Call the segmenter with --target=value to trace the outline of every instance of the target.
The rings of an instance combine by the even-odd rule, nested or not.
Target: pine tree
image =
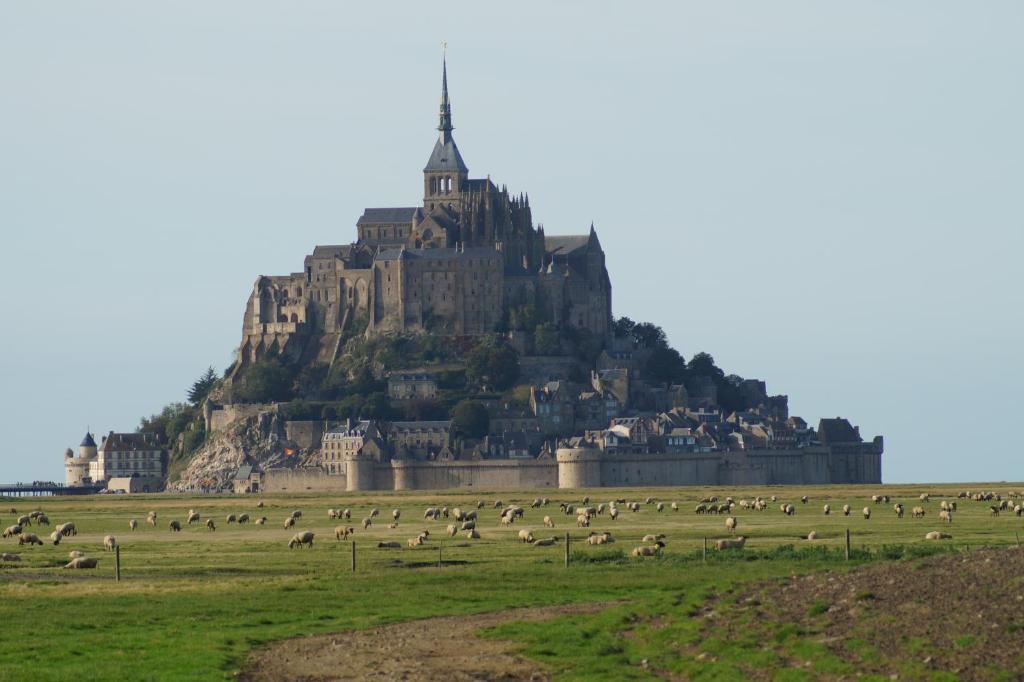
[[[216,381],[216,375],[211,365],[193,384],[187,393],[188,400],[194,405],[198,406],[207,396],[213,387]]]

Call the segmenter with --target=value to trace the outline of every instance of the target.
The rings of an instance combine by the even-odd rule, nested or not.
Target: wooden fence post
[[[115,545],[115,581],[119,582],[121,578],[120,573],[120,545]]]
[[[351,568],[352,572],[356,572],[356,547],[354,539],[351,544]]]
[[[442,552],[443,540],[438,546],[438,569],[442,568]]]
[[[849,528],[847,528],[845,534],[845,560],[848,561],[850,560],[851,546],[851,537]]]
[[[568,568],[570,561],[570,539],[569,534],[567,531],[565,534],[564,561],[565,568]]]
[[[706,563],[707,551],[707,540],[706,535],[703,539],[702,557],[702,561]]]

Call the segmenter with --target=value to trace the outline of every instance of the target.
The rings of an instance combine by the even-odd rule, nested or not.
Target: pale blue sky
[[[5,294],[0,329],[0,481],[61,478],[63,448],[77,444],[86,428],[126,430],[183,392],[206,366],[226,367],[239,340],[244,301],[256,275],[296,271],[315,243],[349,243],[363,207],[416,204],[435,134],[441,40],[447,40],[455,135],[471,173],[529,193],[534,214],[550,234],[583,232],[593,219],[608,256],[616,314],[659,323],[686,357],[705,349],[728,371],[766,380],[771,391],[790,395],[791,411],[815,422],[822,416],[848,416],[866,435],[885,434],[884,479],[888,482],[1023,479],[1016,400],[1024,383],[1021,255],[1024,250],[1024,6],[1017,2],[815,2],[517,3],[153,2],[33,3],[0,0],[0,255]]]

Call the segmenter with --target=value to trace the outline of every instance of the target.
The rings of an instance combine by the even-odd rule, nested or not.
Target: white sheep
[[[942,521],[951,524],[953,519],[951,511],[947,509],[940,511],[938,515],[941,522]]]
[[[0,554],[0,562],[17,562],[21,561],[20,555],[5,552]]]
[[[457,534],[459,529],[456,524],[448,524],[446,527],[446,531],[449,536],[453,537]]]
[[[468,539],[480,539],[480,533],[474,529],[469,530],[465,531],[464,536]]]
[[[226,518],[226,522],[229,524],[237,522],[237,517],[235,514],[231,513],[232,514],[228,514]]]
[[[50,525],[49,519],[47,515],[42,513],[39,513],[35,520],[37,524],[42,525]]]
[[[55,530],[48,536],[53,545],[58,545],[63,538],[63,534]]]
[[[614,542],[614,539],[610,533],[605,532],[603,533],[592,533],[587,539],[588,544],[593,545],[601,545]]]
[[[138,527],[138,523],[136,519],[133,518],[129,520],[129,526],[130,530],[134,532],[137,528]]]
[[[28,515],[21,515],[17,520],[17,525],[24,527],[31,526],[31,517]]]
[[[340,510],[332,508],[328,508],[328,515],[329,519],[335,519],[339,518],[340,514]]]
[[[155,528],[157,523],[157,513],[154,511],[150,511],[147,515],[146,521]]]
[[[549,528],[554,528],[555,526],[554,522],[550,516],[544,516],[543,519],[543,525]]]
[[[407,540],[408,547],[415,547],[423,545],[425,541],[422,535]]]
[[[947,533],[939,531],[931,531],[925,535],[925,540],[931,540],[952,539],[951,535]]]
[[[9,538],[14,537],[18,535],[22,532],[22,527],[16,524],[6,528],[2,533],[2,538]]]
[[[103,540],[104,551],[114,551],[117,544],[114,535],[106,535]]]
[[[370,512],[370,518],[374,518],[378,516],[380,512],[378,508],[372,508]]]
[[[305,531],[300,533],[296,533],[290,540],[288,544],[289,548],[301,547],[306,546],[310,548],[313,546],[314,534],[312,531]]]
[[[534,536],[530,530],[523,529],[518,532],[518,536],[519,540],[525,543],[532,543],[534,540]]]
[[[200,515],[192,509],[190,509],[187,515],[187,524],[191,525],[196,522],[200,521]]]
[[[176,520],[171,520],[169,523],[169,530],[173,532],[181,532],[181,523]]]
[[[672,502],[670,506],[671,510],[674,512],[678,512],[679,510],[679,506],[677,502]]]
[[[213,518],[208,518],[206,521],[206,526],[209,531],[214,531],[216,530],[215,523]]]
[[[535,539],[532,545],[536,547],[545,547],[552,546],[558,542],[558,537],[550,537],[548,538]]]
[[[805,538],[806,540],[810,541],[817,540],[818,538],[818,534],[814,531],[810,531]]]
[[[397,509],[393,509],[392,513],[392,517],[395,522],[399,521],[401,514],[401,513],[400,509],[395,508]]]
[[[663,502],[658,502],[656,506],[656,511],[659,512],[663,512],[665,506]]]
[[[831,508],[829,504],[824,504],[823,509],[824,515],[830,515]]]
[[[731,533],[735,533],[736,528],[738,523],[736,518],[732,516],[728,516],[725,522],[726,529],[730,531]]]
[[[256,507],[262,509],[264,506],[264,502],[265,501],[261,500],[259,502],[258,500]]]
[[[476,522],[471,520],[472,521],[466,521],[461,524],[460,529],[461,531],[472,530],[476,528]]]
[[[30,533],[22,532],[18,537],[18,544],[22,545],[26,544],[31,545],[44,545],[43,541],[34,533]]]
[[[741,549],[745,546],[746,536],[740,536],[734,539],[720,539],[715,542],[715,549],[720,551],[730,549]]]
[[[842,509],[844,516],[849,516],[851,512],[851,506],[848,504],[844,504],[842,508]]]
[[[291,528],[295,525],[296,519],[290,516],[284,521],[284,529],[286,530]]]
[[[869,520],[871,516],[871,508],[869,507],[864,507],[862,511],[863,516],[865,520]]]
[[[647,543],[653,543],[665,540],[665,534],[648,534],[643,537],[641,541]]]
[[[631,552],[631,556],[636,557],[644,557],[655,556],[664,547],[664,543],[659,541],[652,546],[647,545],[635,547]]]
[[[93,569],[97,567],[97,559],[92,557],[80,556],[73,559],[62,568],[69,569]]]
[[[71,550],[69,553],[69,559],[74,559],[86,556],[84,552],[80,550]]]
[[[346,508],[342,510],[341,514],[343,519],[350,520],[351,518],[351,510],[348,508]]]
[[[257,519],[256,519],[254,523],[258,525],[262,525],[266,524],[268,520],[267,517],[264,516]]]
[[[365,517],[362,522],[362,526],[363,530],[365,530],[369,528],[372,524],[372,518],[370,517]]]
[[[243,513],[238,516],[237,522],[240,524],[244,524],[248,522],[250,518],[248,514],[247,513]]]
[[[616,507],[610,507],[609,510],[609,514],[610,518],[614,521],[618,519],[617,518],[619,514],[619,509]]]
[[[914,518],[923,518],[926,514],[925,509],[920,506],[916,506],[912,508],[912,514]]]
[[[436,521],[439,514],[439,510],[434,507],[428,507],[425,511],[424,515],[424,519],[434,520]]]
[[[343,526],[339,526],[335,528],[335,534],[337,541],[346,540],[349,536],[354,534],[354,528],[350,527]]]

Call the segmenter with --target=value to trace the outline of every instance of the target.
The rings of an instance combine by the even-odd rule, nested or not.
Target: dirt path
[[[515,655],[509,642],[479,638],[475,635],[482,629],[513,621],[539,621],[567,615],[590,614],[606,608],[608,604],[580,604],[550,607],[526,608],[468,616],[433,618],[405,622],[367,630],[284,640],[252,653],[237,679],[245,682],[355,680],[390,680],[419,681],[442,679],[451,682],[474,680],[547,680],[548,676],[540,664]]]

